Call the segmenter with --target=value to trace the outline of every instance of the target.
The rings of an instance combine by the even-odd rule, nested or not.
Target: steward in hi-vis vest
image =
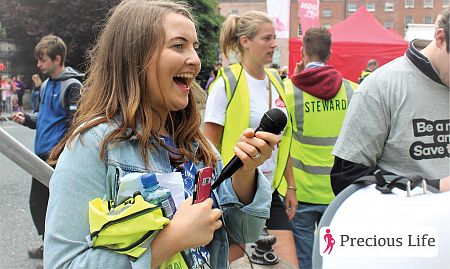
[[[351,98],[356,84],[342,78],[341,73],[332,67],[327,65],[319,67],[308,69],[299,74],[295,74],[292,79],[285,82],[286,104],[293,118],[293,137],[290,152],[293,163],[293,171],[297,189],[297,198],[299,202],[328,205],[334,197],[330,182],[330,170],[333,165],[334,157],[331,153],[339,133]],[[280,193],[286,191],[280,185]]]
[[[358,79],[358,83],[360,84],[366,77],[372,73],[372,71],[368,70],[363,70],[361,73],[359,78]]]
[[[233,149],[237,142],[243,130],[250,127],[250,100],[247,81],[242,65],[238,63],[219,69],[216,80],[211,84],[210,91],[214,84],[222,77],[225,83],[226,94],[228,102],[226,110],[225,122],[220,146],[218,149],[223,159],[224,165],[228,163],[234,155]],[[288,160],[290,143],[292,136],[292,123],[290,115],[285,129],[284,129],[282,141],[279,145],[279,149],[277,159],[277,164],[273,179],[273,187],[276,188],[281,184],[281,180]],[[275,88],[282,100],[286,99],[282,81],[277,71],[273,69],[264,69],[270,82]],[[288,116],[290,114],[288,109]]]

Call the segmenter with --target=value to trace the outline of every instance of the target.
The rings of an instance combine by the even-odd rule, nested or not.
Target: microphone
[[[287,123],[287,118],[284,112],[277,108],[273,108],[265,112],[260,122],[260,124],[254,132],[261,131],[269,132],[275,134],[279,134],[283,130]],[[231,160],[224,168],[221,173],[213,184],[211,189],[215,189],[226,179],[232,176],[239,168],[243,166],[242,161],[235,155]]]

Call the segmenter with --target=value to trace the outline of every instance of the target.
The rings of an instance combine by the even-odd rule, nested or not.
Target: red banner
[[[299,21],[301,25],[302,33],[303,35],[309,28],[314,27],[319,27],[320,25],[319,18],[319,0],[298,0],[299,14],[298,12],[299,17]]]

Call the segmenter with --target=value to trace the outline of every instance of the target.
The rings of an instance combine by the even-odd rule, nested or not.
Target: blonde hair
[[[250,39],[253,39],[257,34],[260,29],[261,25],[265,23],[273,23],[266,13],[258,11],[249,11],[241,16],[232,14],[228,15],[221,28],[220,38],[221,50],[227,59],[231,52],[239,52],[241,56],[244,50],[240,42],[240,36],[246,36]]]
[[[32,77],[33,83],[34,81],[34,86],[37,87],[41,86],[42,85],[42,81],[39,75],[40,74],[33,74]]]
[[[50,161],[55,162],[66,144],[73,140],[78,135],[99,124],[112,121],[116,117],[120,117],[120,126],[105,137],[100,145],[100,158],[103,158],[108,143],[121,141],[136,136],[140,143],[140,152],[147,168],[149,168],[147,153],[149,149],[155,150],[156,146],[151,144],[151,138],[158,138],[158,130],[152,129],[153,123],[159,116],[150,105],[152,97],[148,88],[148,81],[147,70],[150,64],[159,65],[160,61],[159,57],[165,42],[164,21],[167,14],[173,13],[180,14],[193,21],[192,17],[187,6],[169,1],[124,0],[108,13],[108,19],[95,44],[89,54],[90,58],[87,78],[83,85],[78,110],[66,137],[60,142],[50,156]],[[179,111],[170,112],[164,127],[171,133],[173,141],[184,157],[195,161],[204,160],[206,165],[212,165],[218,160],[209,143],[200,130],[201,116],[195,102],[196,96],[204,92],[195,81],[192,86],[187,107]],[[196,155],[193,151],[192,145],[194,141],[200,144]],[[158,69],[156,75],[158,84],[162,85]],[[160,91],[164,101],[164,92]]]

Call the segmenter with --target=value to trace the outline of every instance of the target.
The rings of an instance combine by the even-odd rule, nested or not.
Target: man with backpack
[[[28,114],[20,112],[13,115],[13,121],[20,124],[36,130],[35,142],[34,147],[35,152],[42,160],[46,161],[52,149],[64,136],[71,122],[73,115],[77,109],[77,104],[80,94],[80,87],[84,74],[64,65],[67,52],[67,46],[61,38],[53,35],[47,35],[41,39],[35,48],[34,55],[37,60],[37,66],[43,74],[48,75],[48,79],[44,81],[41,87],[40,101],[34,114]],[[35,225],[39,235],[44,237],[45,223],[45,218],[49,194],[49,189],[35,178],[32,178],[32,182],[29,202],[31,214]],[[28,254],[30,258],[43,259],[43,246],[36,249],[29,250]]]

